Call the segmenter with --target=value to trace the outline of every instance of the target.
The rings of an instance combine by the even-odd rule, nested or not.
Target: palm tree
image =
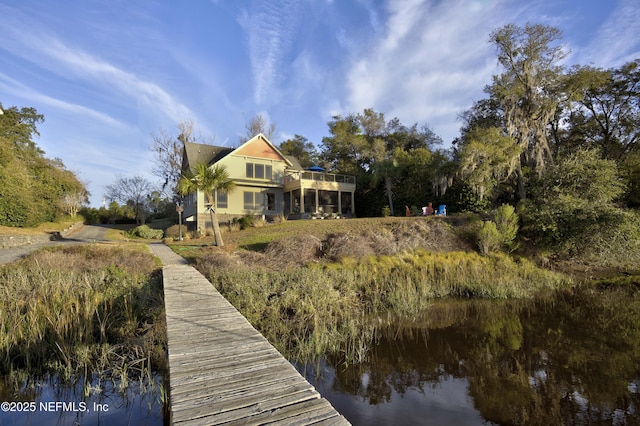
[[[233,189],[234,184],[230,179],[225,167],[221,165],[217,165],[210,167],[204,163],[198,163],[193,168],[182,175],[178,183],[178,190],[180,194],[185,195],[200,191],[206,194],[208,203],[205,204],[210,215],[214,233],[216,245],[220,247],[224,245],[222,238],[216,213],[216,207],[215,203],[214,192],[218,191],[228,193]]]

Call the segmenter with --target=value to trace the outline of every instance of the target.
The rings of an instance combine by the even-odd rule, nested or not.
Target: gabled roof
[[[302,171],[303,169],[299,161],[296,157],[289,155],[285,155],[285,157],[291,164],[291,169],[297,171]]]
[[[282,160],[291,168],[297,170],[303,170],[299,162],[295,157],[282,154],[261,132],[237,148],[233,148],[202,144],[188,142],[184,143],[182,170],[186,170],[198,163],[213,164],[230,154],[244,155]]]
[[[184,154],[183,156],[182,171],[198,163],[204,163],[208,165],[215,163],[230,153],[234,151],[234,148],[225,147],[187,142],[184,145]]]
[[[279,149],[274,145],[261,133],[259,133],[236,149],[235,149],[233,153],[239,155],[243,155],[266,158],[281,160],[285,162],[288,166],[292,165],[289,159],[279,151]]]

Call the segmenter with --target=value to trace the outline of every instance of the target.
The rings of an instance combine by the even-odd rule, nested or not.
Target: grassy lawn
[[[53,232],[65,230],[75,223],[83,220],[80,218],[74,220],[69,218],[69,219],[58,222],[49,222],[40,224],[36,227],[26,228],[12,227],[0,226],[0,235],[5,236],[30,235],[41,235]]]

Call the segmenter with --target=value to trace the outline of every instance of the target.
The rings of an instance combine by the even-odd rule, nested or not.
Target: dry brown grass
[[[369,255],[375,254],[374,245],[375,245],[371,238],[372,234],[368,231],[366,235],[351,235],[347,233],[342,233],[332,234],[327,237],[326,243],[326,247],[324,251],[325,256],[328,260],[335,261],[348,256],[360,258]]]
[[[30,259],[42,269],[49,270],[60,270],[68,272],[80,273],[89,272],[109,267],[117,267],[132,275],[141,274],[149,274],[158,267],[154,262],[154,258],[150,256],[147,249],[139,245],[120,245],[116,246],[90,245],[76,245],[37,251],[31,255]]]
[[[223,250],[213,247],[195,247],[189,250],[189,257],[195,258],[199,267],[208,268],[265,268],[271,270],[283,270],[325,260],[335,262],[347,257],[360,259],[370,255],[381,256],[389,256],[418,249],[434,252],[465,251],[474,251],[475,246],[459,236],[459,232],[445,221],[439,219],[433,220],[422,218],[373,219],[332,221],[299,221],[260,228],[259,233],[252,229],[238,232],[235,236],[234,251],[230,251],[227,245]],[[243,242],[242,249],[238,250],[238,242]],[[329,233],[332,228],[341,231]]]
[[[335,260],[345,256],[362,257],[372,254],[377,255],[391,255],[408,250],[419,249],[436,252],[451,251],[475,251],[475,246],[461,235],[459,228],[451,225],[453,218],[395,217],[339,220],[305,220],[289,221],[278,224],[225,233],[225,246],[221,249],[211,247],[211,239],[204,238],[190,241],[176,242],[171,244],[177,252],[191,259],[207,257],[211,251],[238,255],[244,251],[264,253],[264,258],[254,256],[253,261],[258,263],[265,262],[274,267],[283,267],[301,265],[323,258]]]
[[[318,237],[307,234],[290,236],[277,240],[273,241],[267,245],[265,252],[265,256],[271,260],[275,261],[279,259],[286,264],[305,264],[322,256],[323,243]]]
[[[84,377],[88,380],[90,374],[121,379],[120,384],[125,387],[129,376],[144,380],[155,366],[163,368],[165,360],[164,346],[166,332],[164,322],[161,279],[155,259],[145,247],[137,245],[117,246],[77,245],[62,248],[42,250],[14,263],[0,266],[0,374],[15,371],[23,371],[27,374],[60,374],[62,378]]]

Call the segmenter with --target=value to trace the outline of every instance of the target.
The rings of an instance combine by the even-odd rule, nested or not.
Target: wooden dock
[[[195,269],[180,262],[166,262],[169,250],[166,246],[152,245],[152,251],[163,260],[164,289],[169,358],[172,423],[176,425],[263,424],[288,424],[349,425],[348,421],[336,411],[258,331]]]

